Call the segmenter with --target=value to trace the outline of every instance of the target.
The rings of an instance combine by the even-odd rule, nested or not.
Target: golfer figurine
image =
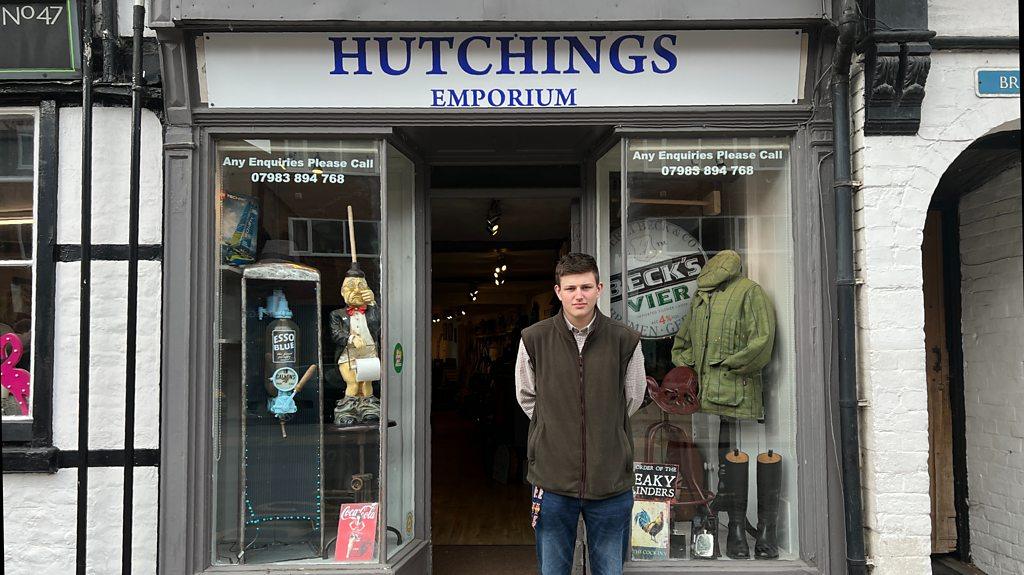
[[[337,347],[336,359],[342,378],[346,384],[345,397],[337,402],[334,412],[334,422],[338,427],[380,421],[380,401],[373,394],[372,382],[380,379],[380,364],[377,345],[373,335],[380,332],[380,311],[357,260],[351,205],[348,210],[352,263],[342,284],[341,295],[346,304],[345,308],[332,311],[329,319],[332,338]]]

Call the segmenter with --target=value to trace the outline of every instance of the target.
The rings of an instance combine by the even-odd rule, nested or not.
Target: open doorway
[[[557,259],[571,248],[573,214],[579,201],[571,197],[521,197],[528,189],[515,194],[451,194],[431,200],[432,241],[432,532],[435,572],[450,574],[485,572],[515,574],[535,573],[534,535],[530,525],[530,488],[525,478],[528,419],[521,410],[515,397],[514,370],[520,330],[559,311],[551,277]],[[539,189],[548,182],[537,181]]]
[[[933,572],[1000,575],[1012,573],[1024,557],[1017,540],[1024,511],[1016,505],[1024,463],[1020,454],[1021,430],[1019,414],[1024,408],[1019,343],[1024,335],[1024,285],[1022,281],[1022,246],[1021,145],[1019,129],[996,132],[973,142],[949,167],[940,180],[929,209],[922,245],[928,385]]]

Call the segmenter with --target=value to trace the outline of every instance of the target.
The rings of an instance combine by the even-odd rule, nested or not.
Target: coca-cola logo
[[[376,519],[377,509],[377,504],[367,504],[362,506],[345,506],[341,512],[341,519],[361,519],[372,520]]]

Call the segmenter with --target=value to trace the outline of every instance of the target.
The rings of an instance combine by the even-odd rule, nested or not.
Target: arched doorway
[[[1022,285],[1021,152],[1019,120],[1014,129],[999,131],[978,139],[952,162],[940,180],[930,205],[922,245],[922,256],[928,391],[932,549],[936,572],[955,572],[970,564],[990,575],[1009,573],[1024,560],[1024,552],[1016,539],[1024,519],[1024,510],[1019,505],[1019,495],[1024,487],[1024,378],[1020,343],[1024,338],[1024,289]]]

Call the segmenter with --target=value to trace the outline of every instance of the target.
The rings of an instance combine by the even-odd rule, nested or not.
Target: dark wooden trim
[[[88,457],[88,467],[122,467],[126,465],[126,450],[90,450]],[[159,449],[134,449],[133,454],[133,467],[150,467],[159,465]],[[58,464],[60,468],[76,468],[82,459],[78,451],[60,451],[58,455]]]
[[[90,259],[94,261],[129,261],[129,246],[125,244],[93,244]],[[82,255],[81,244],[59,244],[55,246],[55,259],[60,262],[72,262],[81,261]],[[138,245],[138,252],[139,260],[154,261],[161,261],[163,257],[163,246],[159,244]]]
[[[963,364],[960,253],[959,222],[959,198],[941,205],[943,256],[943,276],[945,296],[946,336],[949,371],[949,388],[952,425],[954,504],[956,511],[957,545],[956,555],[964,562],[970,562],[970,510],[968,502],[969,491],[967,461],[965,387]]]
[[[56,473],[58,469],[58,450],[53,447],[13,447],[5,445],[2,451],[2,468],[3,474],[14,473]]]
[[[79,452],[74,450],[62,451],[54,447],[24,447],[4,446],[2,454],[3,473],[55,473],[60,469],[77,468],[82,459]],[[88,467],[124,467],[127,459],[125,450],[90,450],[88,457]],[[133,467],[153,467],[159,465],[159,449],[137,449],[132,452]]]
[[[934,50],[1019,50],[1019,36],[935,36],[928,41]]]

